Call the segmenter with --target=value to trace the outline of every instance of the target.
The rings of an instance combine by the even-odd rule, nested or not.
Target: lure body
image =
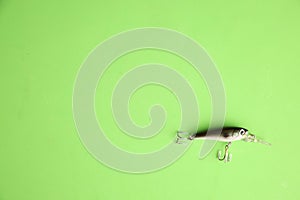
[[[215,129],[203,132],[198,132],[189,136],[187,139],[191,140],[202,139],[209,140],[213,140],[225,142],[230,142],[234,141],[241,140],[245,139],[248,134],[248,130],[243,128],[237,127],[225,127],[221,129]]]

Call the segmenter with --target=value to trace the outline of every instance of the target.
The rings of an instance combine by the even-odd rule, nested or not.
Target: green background
[[[300,139],[300,134],[298,129],[299,119],[300,28],[300,2],[296,0],[268,1],[219,1],[201,2],[197,0],[177,1],[76,1],[0,0],[0,88],[1,94],[0,137],[0,200],[69,199],[242,199],[299,199],[300,165],[297,145]],[[139,175],[123,173],[109,168],[96,161],[86,150],[80,141],[74,124],[72,112],[72,95],[74,82],[80,66],[91,50],[97,45],[114,34],[131,29],[150,26],[170,28],[190,36],[205,48],[216,64],[223,80],[227,98],[226,125],[245,126],[256,134],[272,143],[272,147],[236,141],[230,150],[233,154],[233,162],[226,164],[218,161],[215,156],[218,149],[224,148],[224,144],[218,143],[206,160],[197,160],[202,141],[195,142],[187,152],[174,164],[157,172]],[[178,127],[180,120],[180,109],[174,95],[165,89],[153,85],[147,86],[136,92],[130,101],[129,111],[136,123],[143,125],[149,123],[148,108],[160,98],[159,103],[164,104],[169,114],[165,128],[158,136],[143,142],[124,136],[112,121],[109,101],[112,89],[119,77],[135,65],[150,62],[154,62],[167,64],[183,74],[195,89],[201,111],[200,130],[208,126],[211,110],[210,97],[202,78],[196,74],[190,66],[174,55],[154,50],[148,50],[133,53],[117,61],[103,77],[97,90],[96,101],[97,114],[110,139],[118,146],[130,151],[145,152],[157,149],[169,141],[171,132]]]

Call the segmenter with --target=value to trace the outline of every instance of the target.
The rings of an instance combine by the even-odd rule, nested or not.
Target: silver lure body
[[[198,132],[189,136],[188,137],[187,139],[191,140],[202,139],[209,140],[213,140],[225,142],[230,142],[235,141],[242,140],[246,138],[248,134],[248,130],[244,128],[236,127],[225,127],[221,129],[215,129],[203,132]]]

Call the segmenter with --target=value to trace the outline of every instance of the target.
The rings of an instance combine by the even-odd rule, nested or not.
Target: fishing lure
[[[228,153],[228,150],[231,145],[233,141],[237,141],[242,140],[247,142],[251,142],[264,144],[267,145],[271,145],[271,144],[262,140],[258,138],[253,134],[249,133],[247,129],[239,127],[223,127],[225,128],[210,130],[207,132],[198,132],[194,134],[190,134],[186,132],[180,132],[182,131],[177,132],[177,136],[176,143],[180,144],[185,142],[189,140],[195,140],[199,139],[212,140],[224,142],[228,142],[225,148],[224,156],[223,157],[221,156],[222,152],[218,150],[218,159],[221,161],[227,162],[231,161],[232,156],[233,155]]]

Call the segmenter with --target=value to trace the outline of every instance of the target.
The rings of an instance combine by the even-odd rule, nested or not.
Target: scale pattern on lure
[[[228,143],[225,147],[225,152],[223,157],[221,156],[222,152],[218,150],[218,159],[222,161],[227,162],[231,161],[232,156],[233,155],[228,153],[228,150],[231,145],[233,141],[237,141],[242,140],[247,142],[251,142],[264,144],[267,145],[271,145],[271,144],[262,140],[258,138],[253,134],[249,133],[247,129],[239,127],[225,127],[221,129],[208,130],[210,131],[204,132],[199,132],[192,134],[190,134],[186,132],[177,132],[177,136],[176,143],[180,144],[185,142],[189,140],[205,139],[206,140],[214,140],[224,142],[228,142]]]

